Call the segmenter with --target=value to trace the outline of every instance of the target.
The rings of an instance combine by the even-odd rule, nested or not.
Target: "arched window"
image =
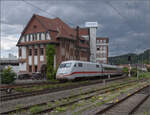
[[[26,38],[26,40],[24,40],[28,42],[29,40],[28,41],[29,37],[27,33]]]
[[[46,40],[51,40],[49,32],[47,32],[46,35]]]

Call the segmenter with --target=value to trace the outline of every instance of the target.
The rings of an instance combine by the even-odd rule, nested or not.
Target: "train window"
[[[99,68],[99,65],[96,65],[96,68]]]
[[[78,66],[81,67],[83,66],[82,63],[78,63]]]
[[[67,68],[71,67],[71,63],[63,63],[65,64],[61,64],[59,68]]]

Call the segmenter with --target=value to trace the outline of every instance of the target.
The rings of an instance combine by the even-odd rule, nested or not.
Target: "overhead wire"
[[[133,30],[136,31],[133,27],[133,25],[132,27],[128,21],[127,22],[128,19],[119,12],[118,9],[113,6],[110,2],[106,0],[105,3],[111,7],[115,12],[116,10],[116,12],[124,21],[128,26],[129,27]]]
[[[29,5],[42,11],[42,12],[46,12],[45,13],[54,17],[58,17],[54,15],[39,7],[27,1],[23,0],[22,1]],[[69,24],[73,26],[74,26],[74,24],[68,20],[65,19],[67,22]]]

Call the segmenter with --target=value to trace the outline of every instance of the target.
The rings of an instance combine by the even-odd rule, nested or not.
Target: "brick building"
[[[89,29],[87,28],[72,28],[65,24],[61,19],[57,18],[52,19],[41,16],[34,14],[24,29],[19,39],[17,44],[18,48],[19,59],[20,73],[30,73],[34,72],[41,71],[42,66],[46,64],[46,45],[50,44],[54,44],[55,46],[56,54],[54,57],[54,67],[58,66],[61,62],[61,61],[68,60],[80,60],[89,61],[90,50],[89,49]]]
[[[96,48],[97,46],[96,55],[96,62],[103,63],[107,64],[108,62],[108,47],[109,39],[107,38],[103,38],[99,37],[97,38],[96,39]]]

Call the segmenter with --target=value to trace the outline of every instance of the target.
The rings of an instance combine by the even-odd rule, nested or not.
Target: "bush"
[[[124,67],[123,69],[123,73],[126,74],[128,74],[128,70],[129,71],[127,67]]]
[[[8,69],[3,69],[2,74],[2,81],[1,79],[3,85],[4,84],[9,84],[13,82],[14,82],[16,74],[15,71],[14,73],[11,67],[6,68]]]
[[[137,75],[137,71],[140,71],[136,69],[138,68],[132,68],[131,71],[131,75],[134,77],[138,76]]]

